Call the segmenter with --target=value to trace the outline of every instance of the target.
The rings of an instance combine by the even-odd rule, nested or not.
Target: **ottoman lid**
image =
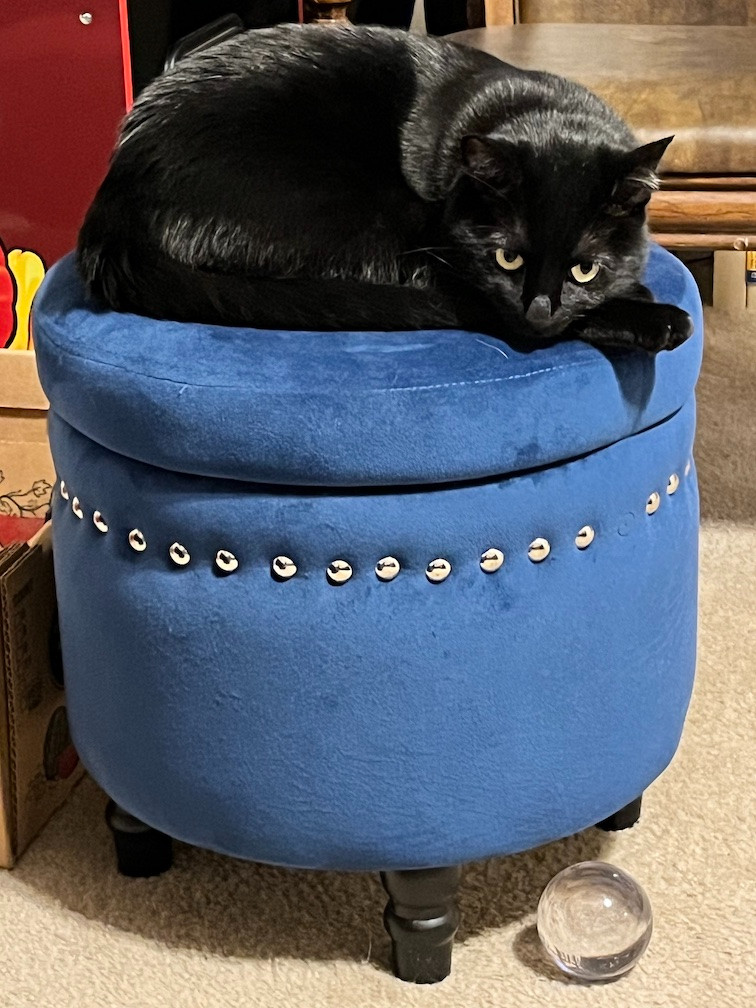
[[[34,335],[40,379],[54,412],[88,438],[122,455],[174,471],[257,482],[311,486],[358,486],[450,482],[527,470],[596,450],[666,419],[689,398],[698,375],[702,345],[701,308],[697,288],[687,269],[667,251],[652,247],[646,280],[659,300],[679,304],[696,319],[696,334],[679,349],[653,356],[633,351],[603,351],[574,340],[522,354],[492,337],[457,330],[335,333],[273,331],[159,321],[128,314],[90,309],[70,254],[50,269],[34,304]]]

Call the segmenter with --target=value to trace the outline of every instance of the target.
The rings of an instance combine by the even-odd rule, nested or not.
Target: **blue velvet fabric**
[[[532,847],[595,823],[640,794],[666,766],[677,746],[692,685],[696,638],[697,496],[694,469],[685,474],[693,437],[693,403],[665,423],[576,461],[533,473],[427,490],[301,491],[170,473],[108,452],[52,414],[53,453],[71,499],[55,498],[53,531],[68,708],[74,741],[89,772],[117,802],[151,825],[186,841],[244,858],[302,867],[373,870],[449,864]],[[270,560],[280,553],[295,559],[300,571],[284,584],[270,577]],[[348,560],[356,573],[340,587],[328,583],[325,568],[335,558]],[[379,582],[373,567],[385,555],[395,555],[403,567],[394,582]],[[236,573],[216,577],[213,560],[218,549],[231,550],[240,561]],[[480,570],[479,555],[490,546],[504,550],[505,564],[492,575]],[[439,556],[451,561],[452,572],[442,584],[427,581],[425,566]],[[537,565],[527,555],[536,535],[548,538],[552,553]],[[167,555],[174,540],[189,549],[192,562],[179,569]],[[595,528],[596,540],[582,552],[573,540],[585,523]],[[136,554],[126,541],[134,526],[143,531],[148,548]],[[648,516],[645,501],[654,490],[662,496],[658,512]],[[110,526],[104,535],[92,523],[97,508]],[[664,492],[672,472],[682,480],[674,496]],[[79,496],[83,519],[72,512],[73,495]]]
[[[637,352],[601,351],[580,342],[564,343],[523,355],[494,338],[462,332],[340,333],[273,332],[213,326],[191,326],[87,309],[71,256],[52,268],[36,301],[34,325],[40,375],[46,393],[62,417],[93,440],[119,453],[175,471],[278,484],[353,486],[447,482],[536,467],[609,444],[664,419],[686,402],[697,376],[701,356],[700,303],[692,277],[670,253],[653,246],[646,279],[659,300],[680,304],[698,320],[697,337],[676,351],[653,358]]]
[[[40,370],[51,402],[50,435],[56,468],[67,489],[54,495],[54,551],[69,715],[74,741],[89,772],[117,802],[144,821],[183,840],[243,858],[301,867],[371,870],[444,865],[529,848],[596,823],[640,794],[668,764],[678,744],[693,681],[696,638],[698,495],[691,457],[695,412],[693,389],[701,353],[700,305],[685,268],[661,250],[654,252],[650,275],[658,293],[685,305],[699,322],[694,340],[654,362],[641,353],[611,356],[572,343],[519,360],[494,340],[462,333],[316,335],[241,332],[86,313],[66,262],[52,270],[34,315]],[[270,560],[281,553],[296,561],[298,574],[282,584],[271,577]],[[328,582],[325,569],[335,558],[350,562],[354,577],[339,587]],[[429,583],[425,566],[440,556],[452,563],[447,581]],[[373,569],[388,554],[403,568],[394,581],[380,582]],[[482,572],[479,556],[493,546],[506,554],[500,571]],[[213,560],[220,549],[236,555],[238,570],[221,578]],[[541,564],[527,556],[534,538],[546,537],[552,550]],[[190,563],[176,567],[168,551],[176,541],[189,550]],[[141,530],[147,547],[136,553],[127,540],[132,529]],[[596,537],[584,550],[574,537],[588,524]],[[321,387],[327,376],[345,392],[343,402]],[[382,353],[377,343],[384,339],[404,352]]]

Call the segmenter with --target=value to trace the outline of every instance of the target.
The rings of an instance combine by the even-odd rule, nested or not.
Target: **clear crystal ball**
[[[651,906],[645,891],[630,875],[614,865],[596,861],[587,861],[570,866],[555,876],[543,891],[537,908],[537,928],[540,940],[549,956],[562,971],[583,981],[598,981],[616,978],[630,970],[642,956],[651,938],[653,922]]]

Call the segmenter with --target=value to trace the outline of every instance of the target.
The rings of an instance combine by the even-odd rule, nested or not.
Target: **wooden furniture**
[[[489,52],[522,68],[547,70],[575,80],[604,97],[629,123],[642,142],[672,134],[676,137],[665,157],[662,189],[651,199],[650,218],[655,238],[672,250],[715,249],[715,289],[732,291],[735,277],[745,306],[745,250],[756,246],[756,25],[675,25],[518,23],[477,29],[455,34],[453,40]],[[487,19],[502,18],[515,9],[511,2],[486,3]]]
[[[683,25],[744,25],[756,23],[756,4],[751,0],[682,0],[617,0],[520,0],[488,0],[501,7],[514,11],[516,22],[575,23],[581,22],[596,23]]]
[[[353,0],[304,0],[304,16],[303,20],[309,23],[330,24],[343,24],[348,22],[347,14]]]

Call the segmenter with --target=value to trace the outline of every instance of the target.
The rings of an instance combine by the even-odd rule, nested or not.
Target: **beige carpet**
[[[756,316],[736,321],[710,313],[700,400],[698,459],[703,505],[700,659],[696,690],[681,749],[669,770],[647,792],[643,820],[636,830],[610,837],[595,830],[520,856],[477,864],[468,869],[462,897],[463,925],[456,945],[453,975],[440,986],[419,988],[397,982],[387,971],[387,940],[380,921],[384,899],[377,879],[363,875],[292,872],[232,860],[179,845],[174,871],[157,880],[124,880],[114,873],[101,793],[86,780],[11,873],[0,873],[0,1004],[5,1008],[220,1008],[227,1006],[286,1006],[292,1008],[368,1008],[431,1005],[440,1008],[524,1008],[577,1005],[638,1008],[745,1008],[756,1003],[756,820],[754,816],[756,625]],[[636,875],[648,891],[655,911],[655,931],[649,950],[635,971],[614,984],[587,987],[565,980],[541,957],[533,926],[537,898],[549,878],[568,863],[596,858],[613,861]]]

